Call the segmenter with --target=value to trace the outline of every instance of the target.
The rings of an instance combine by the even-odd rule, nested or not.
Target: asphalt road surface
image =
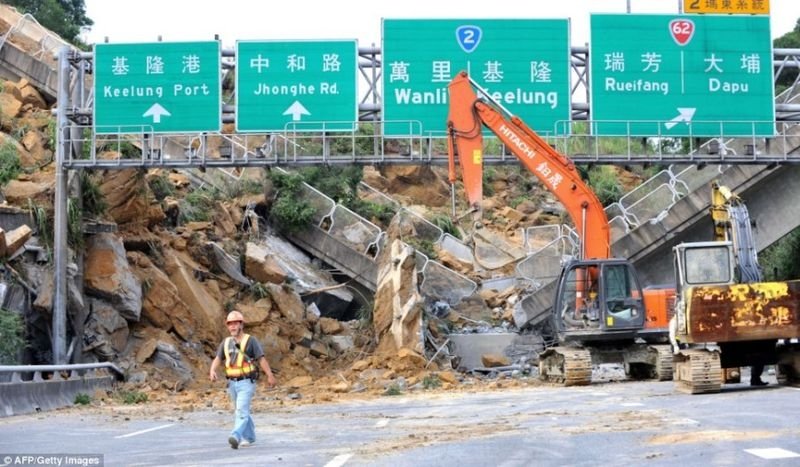
[[[576,388],[545,386],[487,392],[418,393],[360,401],[294,406],[290,403],[255,414],[258,440],[254,445],[232,450],[226,441],[233,417],[227,408],[151,413],[140,406],[124,406],[113,414],[103,409],[72,409],[36,415],[0,418],[0,465],[90,465],[99,460],[107,466],[206,465],[289,466],[430,466],[669,465],[727,465],[768,466],[800,465],[800,388],[774,386],[774,378],[767,388],[751,388],[744,384],[726,386],[720,394],[691,396],[675,392],[672,382],[633,382],[598,384]]]

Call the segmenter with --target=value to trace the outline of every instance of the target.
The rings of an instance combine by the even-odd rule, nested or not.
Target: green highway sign
[[[96,44],[94,50],[94,118],[95,132],[101,134],[139,132],[190,132],[219,131],[221,127],[220,45],[218,41],[201,42],[168,42],[125,44]]]
[[[352,131],[358,118],[357,73],[357,44],[355,40],[335,41],[238,41],[236,47],[237,66],[236,75],[236,131],[243,132],[322,131]]]
[[[448,82],[462,70],[466,70],[475,81],[488,90],[490,96],[542,135],[562,134],[570,129],[565,123],[571,119],[569,23],[567,19],[520,20],[512,19],[490,20],[434,20],[384,19],[382,25],[383,107],[384,135],[424,134],[434,136],[445,135],[448,110]]]
[[[590,76],[592,133],[599,135],[671,136],[770,136],[774,134],[774,96],[769,16],[661,15],[612,15],[596,14],[591,16]]]

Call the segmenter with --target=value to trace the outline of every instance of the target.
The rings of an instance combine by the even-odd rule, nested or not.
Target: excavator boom
[[[470,205],[479,210],[482,197],[482,180],[483,146],[482,125],[491,130],[564,206],[582,240],[582,258],[596,258],[601,259],[610,257],[610,231],[607,217],[601,203],[592,190],[584,183],[572,162],[554,149],[518,118],[513,116],[509,117],[499,104],[479,99],[474,89],[481,89],[464,71],[449,83],[450,109],[448,118],[450,169],[450,182],[455,182],[455,153],[462,167],[464,185]]]

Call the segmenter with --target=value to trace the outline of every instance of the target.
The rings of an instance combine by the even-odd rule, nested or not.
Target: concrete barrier
[[[75,399],[78,394],[92,395],[98,389],[105,390],[112,389],[115,382],[123,377],[121,370],[112,364],[102,363],[100,364],[88,364],[49,366],[0,366],[0,381],[5,381],[0,384],[0,417],[11,416],[50,410],[75,404]],[[52,376],[45,380],[42,375],[44,371]],[[23,380],[31,375],[33,379]]]

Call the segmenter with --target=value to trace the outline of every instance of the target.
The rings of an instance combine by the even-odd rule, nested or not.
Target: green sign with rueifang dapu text
[[[321,131],[353,131],[357,116],[357,44],[355,40],[334,41],[238,41],[236,47],[237,64],[236,77],[236,130],[242,132]]]
[[[591,15],[590,73],[591,83],[591,131],[599,135],[672,136],[770,136],[774,134],[774,94],[769,16],[718,16],[628,15]]]
[[[220,131],[221,124],[220,45],[218,41],[202,42],[167,42],[128,44],[96,44],[94,50],[94,119],[95,131],[100,134],[153,132],[158,133]]]
[[[571,116],[569,22],[565,19],[541,20],[487,20],[483,19],[429,20],[383,19],[383,30],[383,107],[384,135],[416,135],[445,136],[448,111],[448,83],[461,71],[467,71],[472,79],[489,92],[489,96],[543,136],[567,133]]]

